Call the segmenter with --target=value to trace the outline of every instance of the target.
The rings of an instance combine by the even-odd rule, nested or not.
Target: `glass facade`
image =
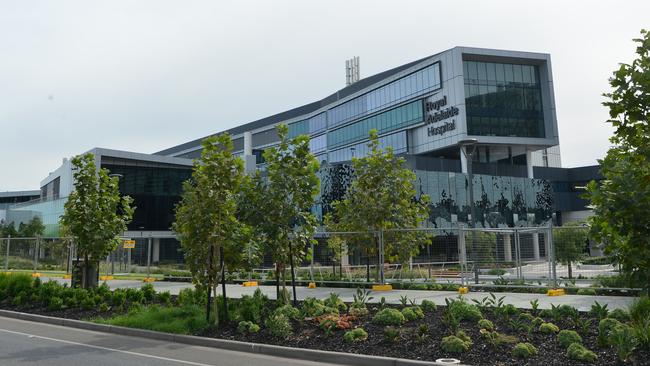
[[[341,149],[330,152],[329,163],[334,163],[344,161],[350,161],[353,156],[359,158],[364,157],[369,153],[368,142],[365,142],[357,144]],[[400,132],[378,138],[380,148],[392,147],[393,153],[397,154],[407,152],[407,140],[406,131],[400,131]]]
[[[545,136],[538,65],[529,65],[468,61],[463,61],[466,110],[468,131],[469,135],[530,137],[541,138]]]
[[[128,226],[128,230],[169,230],[174,220],[174,212],[175,206],[180,200],[183,182],[191,177],[191,167],[183,168],[110,164],[102,164],[102,168],[108,169],[111,174],[121,174],[122,176],[119,181],[120,192],[133,198],[135,210],[132,222]]]
[[[301,135],[308,135],[317,133],[326,130],[327,126],[327,118],[326,113],[322,113],[307,119],[303,120],[292,123],[288,125],[288,136],[291,138]]]
[[[440,63],[435,63],[429,66],[374,90],[351,100],[327,111],[328,124],[330,128],[337,126],[381,109],[386,108],[420,95],[441,88],[441,82]]]
[[[370,129],[375,129],[381,134],[419,123],[423,121],[423,112],[421,99],[368,118],[367,118],[333,131],[330,131],[327,135],[327,142],[330,149],[345,145],[353,142],[363,140],[368,138]]]
[[[325,151],[327,148],[327,135],[324,134],[316,137],[312,137],[309,142],[309,148],[311,152],[315,155],[320,152]]]

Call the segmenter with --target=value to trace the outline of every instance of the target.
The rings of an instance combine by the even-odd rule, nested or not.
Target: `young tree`
[[[45,231],[45,227],[40,217],[35,216],[27,223],[19,223],[18,235],[21,237],[31,238],[43,235],[44,231]]]
[[[90,266],[97,268],[99,259],[103,258],[116,249],[120,241],[119,236],[126,230],[134,211],[131,197],[120,195],[117,177],[109,177],[108,169],[97,169],[93,154],[88,153],[72,158],[74,185],[74,190],[69,196],[64,207],[64,213],[61,219],[62,228],[73,240],[76,246],[77,256],[83,258],[84,263],[81,281],[82,287],[87,288],[93,285],[97,282],[90,279]],[[77,283],[74,279],[72,283]]]
[[[182,199],[176,208],[176,220],[172,228],[179,236],[184,253],[186,264],[192,275],[193,282],[198,290],[206,290],[208,298],[206,316],[210,319],[210,292],[216,294],[217,288],[226,270],[235,270],[245,264],[244,254],[259,251],[249,246],[254,245],[250,238],[250,230],[236,218],[237,206],[236,196],[240,188],[243,175],[243,161],[232,153],[233,145],[229,134],[225,133],[215,137],[206,138],[202,144],[203,148],[200,160],[195,160],[191,179],[184,183]],[[219,323],[219,314],[215,300],[214,304],[215,324]],[[227,305],[224,285],[224,310],[223,317],[227,320]]]
[[[394,156],[392,148],[380,149],[376,130],[370,130],[369,155],[362,158],[353,158],[352,162],[354,173],[354,178],[343,200],[334,203],[334,212],[327,215],[326,225],[330,231],[348,231],[368,233],[343,238],[348,245],[361,249],[369,257],[378,254],[379,235],[383,235],[385,256],[388,260],[406,263],[412,256],[417,254],[420,246],[427,243],[430,237],[421,231],[399,231],[399,229],[414,229],[428,218],[429,196],[423,195],[417,200],[414,184],[415,174],[404,166],[406,160]],[[377,279],[383,282],[383,277]]]
[[[650,215],[650,139],[650,32],[642,30],[640,39],[635,39],[637,58],[630,64],[621,64],[610,79],[611,92],[603,95],[608,99],[603,104],[609,108],[610,119],[608,121],[615,129],[614,135],[610,139],[613,145],[604,159],[599,161],[604,179],[601,183],[591,182],[587,188],[587,196],[590,200],[595,214],[589,221],[591,225],[591,235],[605,245],[605,253],[616,257],[623,271],[635,285],[645,287],[650,291],[650,227],[647,223],[647,219]]]
[[[306,250],[312,242],[317,221],[311,211],[319,190],[319,181],[316,174],[319,168],[319,163],[309,150],[309,139],[305,134],[292,139],[287,138],[288,130],[285,125],[278,125],[277,130],[280,140],[279,144],[265,151],[264,156],[266,163],[266,175],[257,173],[248,184],[244,200],[249,202],[247,221],[256,225],[267,252],[271,254],[276,266],[276,287],[278,299],[286,302],[286,280],[284,276],[285,270],[306,258],[307,254]],[[296,299],[295,280],[292,272],[292,285],[295,303]]]
[[[568,276],[570,280],[572,277],[572,263],[581,260],[585,255],[585,248],[588,241],[588,229],[585,227],[581,228],[575,227],[579,223],[571,223],[564,226],[553,230],[553,242],[555,253],[555,260],[568,266]]]

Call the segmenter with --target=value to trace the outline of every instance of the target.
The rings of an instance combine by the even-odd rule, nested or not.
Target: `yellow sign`
[[[135,248],[136,241],[134,240],[124,240],[123,243],[123,248],[126,249],[131,249]]]

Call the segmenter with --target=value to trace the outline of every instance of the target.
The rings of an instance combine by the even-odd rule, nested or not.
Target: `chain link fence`
[[[603,256],[599,245],[588,239],[588,228],[584,227],[545,227],[492,228],[473,228],[460,227],[443,229],[431,228],[358,232],[316,232],[314,245],[303,249],[310,254],[300,263],[296,263],[295,278],[302,283],[311,282],[326,284],[394,283],[398,287],[431,288],[433,284],[452,284],[472,286],[496,286],[555,287],[559,286],[588,287],[595,284],[604,287],[618,287],[606,279],[619,275],[619,269],[610,258]],[[100,275],[160,275],[172,280],[187,280],[191,275],[185,268],[182,250],[178,241],[173,235],[125,238],[116,250],[100,261]],[[66,238],[0,238],[0,264],[7,270],[25,270],[70,273],[75,254],[74,242]],[[272,255],[266,253],[262,262],[252,271],[228,274],[229,280],[270,280],[276,277]],[[408,255],[403,255],[413,248],[415,242],[421,244]],[[284,278],[290,279],[290,271],[287,267]]]

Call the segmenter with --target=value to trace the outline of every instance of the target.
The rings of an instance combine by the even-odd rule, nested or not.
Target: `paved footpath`
[[[539,309],[550,309],[552,304],[559,305],[568,304],[582,311],[588,311],[593,303],[597,301],[601,304],[607,304],[610,310],[618,308],[626,309],[633,301],[635,297],[617,296],[602,296],[570,295],[551,297],[544,294],[518,293],[505,293],[494,293],[498,297],[504,296],[504,303],[514,305],[520,308],[531,308],[530,302],[536,299],[539,301]],[[419,302],[424,299],[430,300],[439,305],[444,305],[447,298],[457,298],[459,293],[451,291],[394,290],[385,292],[372,292],[373,299],[369,302],[379,302],[381,297],[384,297],[387,303],[398,304],[402,296],[406,296],[410,299]],[[297,297],[300,301],[307,297],[326,298],[332,292],[337,293],[346,302],[352,302],[357,289],[347,288],[334,288],[320,287],[312,290],[305,287],[296,287]],[[269,298],[274,299],[276,294],[275,286],[244,287],[240,285],[227,285],[227,297],[238,298],[246,294],[251,295],[259,287]],[[157,291],[168,291],[173,295],[177,295],[181,289],[194,287],[189,283],[160,281],[152,283]],[[112,280],[107,283],[112,288],[138,288],[142,286],[142,282],[133,280]],[[474,299],[480,300],[490,294],[483,292],[471,292],[463,296],[469,300]],[[52,278],[60,282],[69,284],[70,280],[66,280],[58,278]],[[43,278],[44,282],[49,279]]]
[[[49,366],[186,366],[281,366],[285,365],[308,366],[335,366],[330,363],[312,362],[265,355],[189,345],[106,333],[0,317],[0,366],[26,366],[30,365]]]

